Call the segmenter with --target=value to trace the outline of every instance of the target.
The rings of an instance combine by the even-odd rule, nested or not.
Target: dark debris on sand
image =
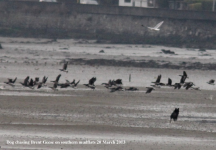
[[[69,64],[78,65],[82,64],[86,65],[99,66],[107,66],[126,67],[130,67],[149,68],[157,68],[176,69],[186,69],[190,70],[191,69],[210,70],[216,70],[216,63],[208,63],[204,64],[199,62],[192,62],[194,63],[188,62],[181,62],[178,64],[174,64],[170,62],[162,63],[158,61],[151,60],[147,61],[144,60],[139,62],[134,60],[124,60],[106,59],[84,59],[80,58],[78,59],[69,59]]]

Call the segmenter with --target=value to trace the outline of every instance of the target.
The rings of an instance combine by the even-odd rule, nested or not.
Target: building
[[[57,2],[57,0],[39,0],[39,2]]]
[[[57,0],[57,2],[66,3],[68,3],[73,4],[71,3],[75,4],[79,3],[80,0]]]
[[[187,2],[185,2],[182,0],[174,0],[176,1],[172,0],[174,1],[169,1],[169,8],[171,9],[182,10],[186,10],[187,8]]]
[[[142,7],[155,8],[156,6],[156,0],[119,0],[119,6],[125,6],[138,7]]]
[[[95,0],[80,0],[80,4],[89,4],[98,5],[98,2]]]

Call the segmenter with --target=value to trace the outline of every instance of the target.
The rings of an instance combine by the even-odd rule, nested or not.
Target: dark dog
[[[170,124],[172,119],[174,119],[172,120],[177,121],[179,113],[179,108],[175,108],[175,109],[171,115],[170,118]]]

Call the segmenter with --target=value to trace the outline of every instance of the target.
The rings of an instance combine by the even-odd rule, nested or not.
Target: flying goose
[[[180,84],[184,85],[182,84],[184,84],[187,77],[186,76],[182,76],[180,80]]]
[[[150,87],[146,87],[147,89],[146,94],[153,92],[151,91],[156,89],[153,89],[155,88]]]
[[[161,74],[160,76],[159,74],[155,82],[150,82],[155,84],[156,85],[151,85],[151,86],[160,88],[160,86],[165,86],[165,84],[160,82],[161,78]]]
[[[56,82],[55,81],[52,87],[48,87],[55,91],[59,90],[57,89],[58,83]]]
[[[61,71],[68,73],[67,67],[68,63],[69,62],[67,62],[63,64],[63,69],[58,69]]]
[[[113,85],[111,80],[109,80],[108,83],[104,83],[100,84],[103,85],[108,88],[109,87],[111,87]]]
[[[61,87],[59,88],[66,88],[70,86],[70,84],[68,83],[62,83],[64,84],[59,84],[57,85]]]
[[[155,85],[158,85],[159,84],[161,79],[161,75],[158,75],[158,76],[155,82],[151,82],[151,83],[155,83]]]
[[[54,81],[50,81],[53,82],[58,83],[61,76],[61,74],[59,74],[56,78],[56,80]]]
[[[16,82],[17,78],[17,76],[14,80],[9,78],[8,77],[8,82],[3,82],[5,83],[12,86],[16,86],[13,84]]]
[[[94,84],[96,80],[96,77],[92,77],[89,81],[89,85],[96,86]]]
[[[213,79],[212,79],[208,82],[207,83],[211,85],[216,85],[214,84],[215,80]]]
[[[194,85],[196,85],[192,82],[187,82],[189,83],[185,83],[184,86],[186,90],[187,90],[193,86]]]
[[[124,91],[123,87],[119,86],[117,87],[111,88],[111,91],[110,92],[120,91]]]
[[[128,91],[138,91],[139,89],[135,87],[128,87],[130,88],[124,90]]]
[[[95,87],[95,86],[87,84],[82,84],[89,88],[93,89],[94,91]]]
[[[33,89],[35,84],[34,83],[33,79],[31,78],[29,83],[28,86],[29,88]]]
[[[89,81],[89,83],[87,84],[82,84],[92,89],[95,89],[95,85],[94,84],[96,80],[96,77],[92,77]]]
[[[48,77],[44,76],[42,80],[42,84],[44,84],[45,85],[47,81]]]
[[[71,82],[68,80],[65,81],[71,85],[75,84],[75,80],[74,78],[72,82]]]
[[[83,84],[85,85],[88,86],[86,85],[95,86],[94,84],[96,80],[96,77],[92,77],[89,81],[89,83],[87,84]]]
[[[24,80],[23,84],[21,81],[20,84],[22,84],[24,86],[28,86],[29,80],[29,76],[27,76]]]
[[[39,80],[39,77],[35,77],[34,84],[34,85],[38,84]]]
[[[181,83],[175,83],[174,85],[174,89],[180,89],[182,85]]]
[[[37,83],[34,85],[38,85],[37,88],[38,89],[39,89],[43,86],[48,86],[45,84],[48,78],[49,77],[44,76],[41,82],[39,82],[39,77],[37,80],[35,77],[35,81],[38,81],[34,83]]]
[[[122,86],[122,79],[117,79],[115,82],[115,84],[121,84]]]
[[[180,76],[184,77],[183,76],[187,78],[189,78],[186,72],[187,71],[183,71],[183,75],[178,75]]]
[[[76,88],[80,81],[79,79],[79,81],[73,84],[72,87],[72,88]]]
[[[201,91],[200,88],[201,87],[192,87],[191,86],[192,90],[196,90]]]
[[[41,88],[43,83],[41,82],[40,82],[37,87],[37,89],[40,89]]]
[[[175,86],[173,85],[172,84],[172,79],[168,78],[168,84],[167,82],[166,86]]]

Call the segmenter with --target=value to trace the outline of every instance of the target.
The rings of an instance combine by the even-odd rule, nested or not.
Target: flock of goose
[[[148,89],[146,93],[150,93],[152,90],[156,90],[153,87],[161,88],[159,87],[163,86],[174,87],[174,89],[180,89],[182,87],[186,89],[186,90],[190,89],[195,90],[200,90],[200,88],[198,87],[193,87],[196,85],[192,82],[185,82],[187,78],[189,78],[186,72],[187,71],[183,71],[183,75],[178,75],[181,76],[180,82],[178,83],[172,84],[172,79],[168,78],[168,82],[167,84],[163,83],[160,82],[161,78],[161,76],[160,74],[155,82],[151,82],[155,84],[150,86],[153,86],[151,87],[147,87]],[[207,83],[211,85],[216,85],[214,84],[215,80],[213,79],[211,79],[211,80],[207,82]]]
[[[179,89],[182,87],[186,89],[186,90],[191,89],[196,90],[200,90],[200,88],[198,87],[193,87],[196,85],[192,82],[186,82],[186,79],[189,78],[186,72],[187,71],[183,71],[183,75],[178,75],[182,77],[181,78],[179,83],[172,84],[172,79],[168,78],[168,83],[162,83],[161,80],[162,75],[158,75],[158,76],[155,82],[150,82],[154,84],[150,86],[152,87],[147,87],[146,94],[151,93],[155,88],[159,88],[163,86],[173,87],[175,89]],[[121,91],[135,91],[139,90],[138,88],[134,87],[125,88],[125,89],[122,87],[123,83],[122,84],[122,79],[118,79],[116,80],[110,80],[106,83],[102,83],[102,85],[108,89],[110,89],[110,92]],[[41,82],[39,82],[39,77],[36,77],[35,80],[34,80],[28,76],[23,80],[25,81],[19,83],[25,87],[28,87],[32,89],[34,89],[36,85],[38,90],[39,89],[44,86],[48,86],[46,84],[48,77],[44,76]],[[80,80],[76,82],[75,79],[71,82],[68,80],[66,80],[66,83],[59,83],[59,80],[61,76],[61,74],[59,74],[53,82],[53,86],[51,87],[50,88],[54,90],[57,90],[58,85],[61,88],[65,88],[69,87],[76,88],[80,81]],[[82,84],[85,85],[85,86],[94,90],[97,87],[93,84],[97,81],[96,77],[92,77],[87,84]],[[16,82],[17,78],[17,76],[15,79],[11,79],[9,78],[7,82],[3,82],[5,83],[12,86],[16,86],[13,84]],[[58,69],[61,71],[68,73],[67,66],[68,66],[68,62],[65,62],[63,65],[62,69]],[[215,80],[213,79],[212,79],[206,83],[209,83],[207,84],[214,85]]]
[[[24,81],[19,83],[24,87],[28,87],[32,89],[36,88],[39,89],[44,86],[48,86],[46,84],[48,77],[44,76],[41,82],[39,81],[39,77],[36,77],[34,80],[28,76],[24,79]],[[53,82],[53,86],[52,87],[48,87],[54,90],[57,90],[57,87],[64,88],[70,87],[75,88],[76,88],[80,81],[80,80],[76,82],[75,79],[71,82],[68,80],[66,80],[66,83],[59,83],[59,82],[61,75],[62,74],[59,74],[54,81],[50,81]],[[122,81],[121,79],[117,79],[112,81],[111,80],[107,83],[103,83],[101,84],[106,86],[104,87],[111,89],[111,92],[118,91],[116,90],[122,89],[123,91],[123,88],[117,85],[122,85]],[[96,77],[92,77],[87,84],[82,84],[89,88],[93,89],[94,90],[96,86],[95,85],[96,79],[97,81]],[[4,83],[9,85],[13,87],[15,86],[15,83],[17,79],[17,77],[14,79],[8,78],[8,81],[4,82]],[[67,62],[63,64],[63,68],[58,70],[68,73],[67,66],[68,66],[68,62]],[[118,86],[115,88],[113,88],[113,86]],[[131,88],[127,89],[130,90],[131,90]],[[136,89],[134,88],[133,88],[134,90]]]
[[[178,75],[182,77],[181,78],[179,83],[172,84],[172,79],[168,78],[168,83],[161,83],[161,75],[158,75],[158,76],[155,82],[150,82],[154,84],[150,86],[152,87],[147,87],[146,94],[151,93],[156,88],[160,88],[161,86],[165,86],[172,87],[175,89],[179,89],[182,87],[183,87],[187,90],[189,89],[200,90],[199,87],[193,87],[196,85],[192,82],[185,82],[187,78],[189,78],[186,72],[187,71],[183,71],[183,75]],[[139,90],[138,88],[134,87],[130,87],[125,89],[120,85],[124,84],[122,83],[122,79],[118,79],[116,80],[109,80],[108,83],[102,83],[102,85],[108,89],[110,89],[110,92],[121,91],[135,91]],[[48,77],[44,76],[41,82],[39,82],[39,77],[36,77],[35,80],[34,80],[28,76],[24,79],[24,81],[19,83],[24,87],[28,87],[32,89],[34,89],[36,85],[38,90],[39,89],[44,86],[48,86],[46,84]],[[71,82],[67,80],[66,79],[66,83],[59,83],[59,80],[61,76],[61,74],[59,74],[53,82],[53,86],[48,88],[50,88],[56,91],[58,86],[61,88],[65,88],[69,87],[76,88],[80,81],[80,80],[76,82],[75,79]],[[82,84],[85,85],[85,86],[94,90],[96,86],[95,85],[96,79],[97,81],[96,77],[92,77],[87,84]],[[170,118],[170,123],[172,119],[175,121],[177,120],[179,112],[179,108],[175,108],[175,109],[171,115]],[[14,79],[8,79],[8,81],[3,83],[9,84],[7,85],[15,86],[14,83],[16,82],[17,78],[17,77]],[[63,64],[63,68],[58,70],[68,73],[67,66],[68,66],[68,62],[67,62]],[[208,84],[213,85],[214,85],[215,80],[213,79],[211,79],[208,83],[207,81]]]

